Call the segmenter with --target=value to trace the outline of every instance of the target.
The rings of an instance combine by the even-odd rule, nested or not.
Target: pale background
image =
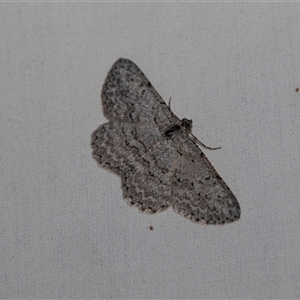
[[[1,3],[0,8],[0,39],[1,159],[0,182],[1,186],[0,233],[0,297],[5,298],[229,298],[300,298],[300,92],[295,91],[300,84],[300,4],[288,3],[61,3]],[[123,201],[120,178],[97,166],[91,156],[90,135],[100,124],[105,122],[99,96],[103,82],[111,66],[120,57],[130,58],[139,66],[165,100],[172,96],[172,109],[180,118],[187,117],[194,121],[193,133],[208,146],[223,146],[219,151],[204,151],[239,200],[242,211],[241,219],[233,224],[222,226],[201,226],[193,223],[170,210],[156,215],[145,215],[130,207]]]

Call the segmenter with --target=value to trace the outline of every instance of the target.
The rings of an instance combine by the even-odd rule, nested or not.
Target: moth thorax
[[[175,125],[171,125],[165,132],[166,137],[168,138],[172,138],[173,136],[178,134],[181,130],[181,126],[177,124],[173,124]]]
[[[180,121],[180,124],[174,124],[169,127],[165,132],[165,136],[168,138],[171,138],[176,135],[183,131],[185,131],[189,134],[191,132],[192,124],[192,120],[189,120],[185,118]]]

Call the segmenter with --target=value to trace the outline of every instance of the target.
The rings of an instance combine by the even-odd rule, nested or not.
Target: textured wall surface
[[[300,4],[293,3],[28,3],[0,3],[0,150],[0,200],[0,298],[9,298],[291,298],[300,298],[300,221],[300,94],[296,88],[300,86],[300,18]],[[91,155],[91,133],[101,124],[106,122],[100,99],[102,85],[111,65],[120,57],[131,59],[139,66],[166,102],[172,96],[172,110],[180,118],[193,119],[193,133],[203,142],[211,147],[222,146],[218,151],[203,150],[235,195],[241,205],[241,220],[221,226],[197,225],[169,210],[153,215],[143,214],[127,205],[123,198],[120,180],[116,175],[98,167]]]

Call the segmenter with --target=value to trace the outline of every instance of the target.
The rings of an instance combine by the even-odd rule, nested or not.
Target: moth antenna
[[[168,106],[171,110],[171,101],[172,97],[170,97],[168,102]]]

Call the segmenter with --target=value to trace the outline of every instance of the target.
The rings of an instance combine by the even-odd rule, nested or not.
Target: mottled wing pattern
[[[135,163],[138,158],[143,156],[151,148],[161,141],[161,135],[158,126],[151,126],[143,124],[125,123],[123,122],[113,121],[102,125],[92,134],[92,140],[93,156],[100,165],[121,175],[126,170]]]
[[[129,204],[136,206],[143,212],[153,213],[167,209],[171,204],[173,200],[172,191],[172,182],[171,178],[174,176],[173,162],[176,156],[176,148],[170,147],[169,142],[164,141],[158,144],[153,147],[146,153],[142,156],[137,158],[135,162],[124,173],[122,179],[124,196]]]
[[[131,61],[127,59],[121,58],[115,62],[110,71],[103,86],[102,93],[102,99],[104,112],[108,119],[129,122],[146,122],[158,124],[169,124],[178,121],[178,118],[174,115],[166,104],[140,69]]]
[[[157,126],[151,126],[147,125],[115,122],[109,122],[99,127],[94,133],[92,138],[93,156],[101,166],[111,170],[122,176],[124,198],[126,199],[129,204],[136,206],[142,211],[152,213],[164,210],[170,206],[172,199],[172,188],[170,178],[174,175],[173,163],[176,153],[176,149],[170,145],[171,141],[163,141],[162,136]]]
[[[213,167],[204,154],[192,140],[188,138],[181,140],[176,138],[173,145],[177,150],[178,155],[175,163],[176,167],[175,173],[173,179],[173,201],[172,206],[175,211],[195,222],[207,224],[220,224],[232,222],[240,218],[240,207],[238,202],[233,194],[225,183]]]

